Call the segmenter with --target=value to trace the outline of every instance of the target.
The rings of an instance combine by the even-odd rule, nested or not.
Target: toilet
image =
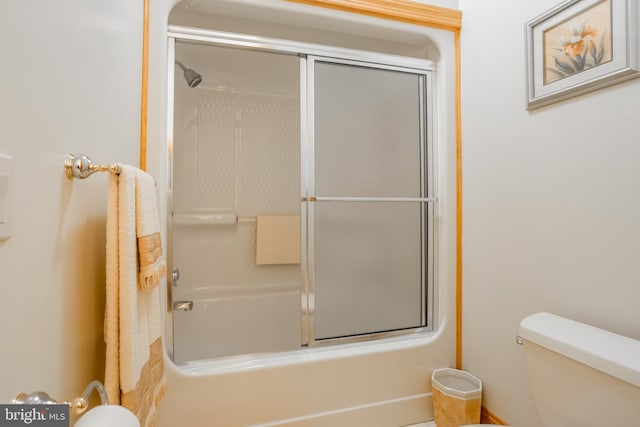
[[[518,340],[523,346],[530,385],[540,423],[544,427],[566,427],[570,426],[593,427],[611,426],[626,427],[640,426],[640,341],[548,313],[532,314],[521,321]],[[477,427],[481,424],[474,424],[462,427]]]

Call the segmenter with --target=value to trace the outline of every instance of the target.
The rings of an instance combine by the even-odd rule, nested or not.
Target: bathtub
[[[173,312],[174,361],[179,365],[196,360],[211,359],[246,354],[278,352],[297,349],[300,345],[300,307],[301,301],[300,284],[287,284],[253,287],[226,287],[208,288],[204,287],[193,290],[180,290],[174,294],[174,301],[187,301],[193,303],[191,312],[177,310]]]
[[[208,289],[181,290],[178,299],[193,301],[193,311],[174,311],[174,361],[165,356],[165,369],[169,385],[167,397],[160,405],[159,427],[174,427],[179,425],[232,427],[237,426],[339,426],[396,427],[433,419],[430,378],[433,369],[450,366],[454,333],[444,318],[440,318],[436,332],[424,332],[373,341],[306,348],[300,348],[300,293],[298,284],[291,283],[258,288],[236,287]],[[241,331],[241,336],[231,333],[227,322],[236,322],[235,329]],[[280,334],[268,334],[274,329]]]
[[[159,427],[172,427],[181,425],[234,427],[247,426],[336,426],[399,427],[433,419],[430,376],[434,369],[451,365],[450,349],[453,344],[451,327],[442,324],[437,333],[421,333],[413,336],[326,347],[308,348],[270,354],[260,354],[176,363],[165,356],[165,369],[169,386],[167,397],[159,406]]]

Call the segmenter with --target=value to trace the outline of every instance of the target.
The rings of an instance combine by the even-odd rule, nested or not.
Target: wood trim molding
[[[140,128],[140,154],[139,165],[141,170],[146,170],[147,156],[147,126],[148,92],[148,80],[149,36],[149,0],[143,0],[143,26],[142,49],[142,66],[141,89],[141,105]]]
[[[501,425],[506,425],[508,424],[494,414],[493,414],[484,407],[482,407],[481,410],[481,418],[480,422],[484,424]]]
[[[446,8],[414,2],[406,0],[287,0],[292,2],[333,9],[413,24],[432,27],[450,31],[455,31],[461,29],[462,12],[458,10]]]
[[[455,30],[455,67],[456,69],[455,82],[456,138],[456,369],[462,369],[462,265],[462,150],[461,87],[461,69],[460,46],[460,30]]]

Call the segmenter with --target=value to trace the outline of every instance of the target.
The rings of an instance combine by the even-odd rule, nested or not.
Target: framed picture
[[[526,24],[527,62],[527,109],[531,110],[561,100],[605,87],[626,80],[640,76],[639,61],[640,52],[639,13],[638,0],[568,0],[543,14]]]

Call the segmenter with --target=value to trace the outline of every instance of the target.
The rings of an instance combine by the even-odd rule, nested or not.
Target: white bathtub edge
[[[441,324],[438,330],[430,332],[422,332],[412,336],[401,336],[388,338],[375,341],[369,341],[321,347],[307,348],[280,353],[239,356],[228,358],[203,360],[188,362],[177,366],[165,353],[165,369],[171,370],[173,375],[185,377],[227,374],[237,372],[243,372],[254,370],[333,360],[338,359],[401,350],[423,346],[436,342],[446,329],[446,325]]]

